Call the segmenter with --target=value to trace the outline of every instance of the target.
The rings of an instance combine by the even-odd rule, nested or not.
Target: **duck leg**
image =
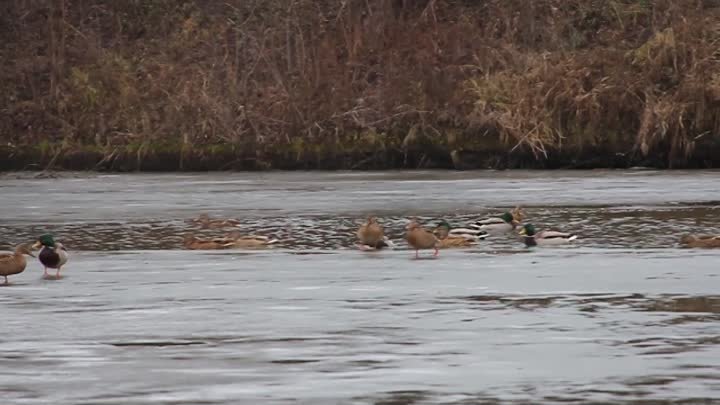
[[[434,248],[434,252],[433,256],[436,257],[439,255],[439,251],[437,247]]]
[[[8,277],[6,276],[4,276],[4,278],[5,280],[3,285],[9,285]]]
[[[56,276],[55,274],[56,279],[59,279],[60,277],[61,266],[60,268],[59,266],[56,272]]]
[[[416,251],[415,258],[418,259],[419,259],[419,251],[417,248]]]
[[[47,267],[44,268],[44,273],[43,277],[45,277],[45,278],[49,277],[48,270],[47,272]]]

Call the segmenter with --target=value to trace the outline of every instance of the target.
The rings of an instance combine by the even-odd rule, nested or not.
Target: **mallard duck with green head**
[[[4,276],[4,285],[9,285],[8,276],[21,273],[25,270],[27,263],[25,255],[35,257],[30,248],[27,244],[20,244],[15,248],[13,253],[4,253],[0,254],[0,276]]]
[[[484,238],[491,235],[501,235],[513,231],[520,223],[524,215],[522,211],[518,206],[514,210],[508,211],[497,217],[492,217],[478,220],[471,224],[466,228],[456,228],[450,232],[451,235],[472,235],[479,238]]]
[[[685,235],[680,239],[681,244],[687,247],[694,248],[720,248],[720,236],[712,235],[694,235]]]
[[[416,251],[415,258],[419,258],[419,250],[424,249],[434,249],[433,257],[437,257],[439,253],[438,246],[439,248],[439,240],[434,234],[421,226],[417,221],[413,219],[408,224],[406,227],[406,238],[408,245]]]
[[[67,263],[69,257],[66,249],[60,242],[56,242],[52,234],[46,234],[39,237],[37,241],[33,246],[33,249],[42,248],[38,255],[38,259],[44,267],[44,277],[49,279],[48,268],[56,270],[55,278],[59,279],[62,267]]]
[[[476,245],[479,239],[484,239],[485,235],[481,237],[466,233],[464,233],[453,235],[451,225],[445,220],[441,220],[434,230],[433,232],[438,239],[438,246],[441,248],[453,248],[468,247]]]
[[[537,233],[533,224],[525,224],[521,229],[519,233],[520,235],[524,236],[524,243],[529,247],[535,246],[556,245],[560,245],[569,243],[577,239],[579,237],[572,233],[568,233],[550,230],[544,230]]]

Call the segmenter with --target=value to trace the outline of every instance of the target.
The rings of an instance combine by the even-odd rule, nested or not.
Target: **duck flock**
[[[519,228],[527,246],[568,243],[578,238],[574,234],[548,230],[537,232],[531,223],[520,226],[524,215],[520,207],[496,217],[487,218],[476,221],[465,228],[452,228],[447,221],[442,221],[431,231],[426,229],[413,219],[406,227],[406,239],[409,246],[414,249],[417,257],[422,249],[434,249],[434,257],[439,254],[439,249],[469,247],[490,236],[510,232]],[[0,254],[0,274],[8,285],[8,276],[22,273],[27,265],[26,254],[35,258],[34,251],[41,248],[37,257],[44,268],[44,279],[61,279],[61,268],[68,262],[68,253],[62,243],[55,241],[53,235],[47,234],[39,237],[35,244],[19,244],[13,253]],[[259,248],[276,244],[279,240],[261,235],[244,235],[235,231],[221,237],[203,238],[190,234],[183,235],[183,248],[191,250],[211,250],[241,248]],[[363,251],[372,251],[394,246],[393,242],[385,235],[383,227],[373,215],[357,230],[358,248]],[[204,229],[221,229],[241,225],[239,220],[210,218],[206,213],[188,221]],[[48,269],[56,270],[54,275],[48,273]]]
[[[523,236],[527,246],[564,244],[577,239],[577,234],[548,230],[538,232],[532,224],[521,224],[525,213],[519,206],[512,210],[495,217],[480,219],[463,228],[452,228],[448,222],[443,220],[432,230],[426,229],[413,219],[407,224],[405,238],[409,246],[416,250],[416,255],[423,249],[435,249],[434,255],[438,255],[439,249],[469,247],[490,236],[513,232],[519,229],[519,234]],[[242,235],[237,231],[222,237],[202,238],[187,233],[184,237],[184,248],[198,250],[260,247],[275,244],[279,240],[259,235]],[[358,242],[356,246],[362,251],[372,251],[396,246],[385,234],[384,229],[375,216],[369,216],[356,232]],[[240,226],[240,221],[233,219],[214,219],[205,214],[189,221],[193,224],[205,229],[217,229]]]
[[[453,228],[446,220],[441,220],[433,230],[426,229],[415,219],[411,219],[406,228],[405,238],[409,246],[415,250],[415,258],[419,257],[419,251],[425,249],[434,249],[433,256],[437,256],[442,248],[452,248],[469,247],[474,245],[490,236],[499,235],[512,232],[519,229],[518,234],[522,236],[526,246],[551,245],[567,244],[578,238],[576,234],[551,230],[536,231],[534,225],[530,223],[522,224],[524,212],[517,206],[514,210],[506,212],[499,216],[478,220],[462,228]],[[375,217],[371,215],[364,224],[357,230],[358,246],[361,250],[376,250],[394,246],[393,242],[384,235],[384,230]]]
[[[470,247],[491,236],[517,232],[527,247],[568,244],[578,239],[577,234],[552,230],[537,230],[532,223],[523,223],[525,213],[519,206],[498,216],[481,219],[460,228],[453,228],[447,221],[442,220],[431,230],[424,227],[415,219],[411,219],[405,228],[405,239],[409,247],[415,251],[415,257],[418,258],[420,250],[433,250],[433,256],[439,256],[439,249]],[[63,266],[68,262],[69,255],[62,243],[55,241],[54,235],[46,234],[39,237],[34,244],[19,244],[12,253],[0,253],[0,276],[4,277],[4,286],[9,283],[8,276],[15,275],[23,272],[27,266],[26,256],[36,257],[34,253],[39,248],[38,262],[44,267],[44,279],[60,279]],[[257,248],[269,246],[277,243],[278,239],[260,235],[244,235],[235,231],[223,237],[203,238],[188,234],[183,236],[183,248],[191,250],[210,250],[240,248]],[[375,216],[369,216],[356,232],[358,249],[365,251],[375,251],[396,246],[385,234],[384,229]],[[679,240],[683,246],[696,248],[720,248],[720,236],[708,235],[685,235]],[[240,221],[233,219],[212,219],[207,214],[203,214],[189,221],[194,224],[206,229],[217,229],[240,226]],[[48,269],[55,270],[55,275],[48,273]]]

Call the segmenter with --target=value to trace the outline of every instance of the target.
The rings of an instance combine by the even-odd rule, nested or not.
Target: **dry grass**
[[[0,5],[0,61],[0,139],[15,146],[43,144],[94,147],[108,160],[122,151],[136,154],[138,162],[159,146],[185,153],[199,147],[228,151],[258,161],[279,150],[291,151],[300,159],[320,153],[342,155],[358,148],[374,151],[399,150],[413,129],[445,147],[444,135],[461,131],[464,140],[493,138],[510,154],[531,154],[540,161],[555,153],[572,154],[590,150],[658,157],[672,165],[691,159],[699,143],[720,135],[720,7],[710,0],[538,0],[488,0],[473,2],[454,0],[366,0],[334,1],[200,0],[124,2],[105,0],[54,0],[45,2],[6,2]]]
[[[517,51],[511,67],[468,80],[465,86],[476,99],[473,114],[474,125],[479,128],[493,128],[508,144],[529,149],[538,158],[546,157],[548,149],[595,147],[599,149],[606,147],[617,152],[637,151],[645,156],[652,154],[666,156],[670,164],[691,158],[698,138],[720,135],[720,114],[717,77],[720,71],[720,27],[717,23],[717,9],[704,9],[699,2],[654,1],[650,7],[650,2],[610,2],[606,8],[594,10],[606,24],[595,31],[608,37],[608,45],[598,45],[581,49],[534,52]],[[634,37],[624,34],[632,29],[645,32],[646,40],[629,41]],[[647,21],[626,22],[627,16]]]

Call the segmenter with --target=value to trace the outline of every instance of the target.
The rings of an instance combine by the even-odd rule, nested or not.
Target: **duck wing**
[[[441,247],[449,248],[454,247],[466,247],[471,246],[475,244],[475,239],[469,239],[462,237],[456,237],[450,236],[440,240],[438,244],[440,248]]]
[[[450,231],[449,236],[458,237],[475,240],[480,239],[484,239],[488,237],[487,231],[481,229],[473,228],[455,228]]]
[[[490,225],[496,225],[505,224],[506,222],[501,218],[486,218],[488,219],[484,219],[476,221],[471,225],[469,226],[472,227],[477,228],[481,228]]]
[[[546,239],[574,239],[578,237],[575,234],[556,231],[548,230],[539,232],[536,236],[537,238]]]
[[[250,241],[258,242],[264,244],[271,244],[279,242],[279,240],[262,235],[247,235],[236,239],[237,242]]]
[[[56,249],[60,259],[59,263],[60,267],[67,263],[69,256],[68,252],[64,245],[61,243],[57,243],[57,249]]]

